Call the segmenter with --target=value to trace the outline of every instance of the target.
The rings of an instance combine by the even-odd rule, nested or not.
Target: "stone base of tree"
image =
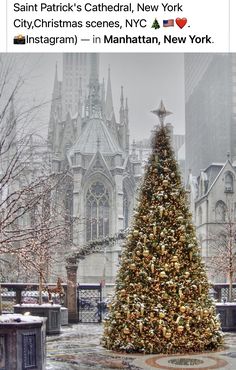
[[[25,369],[44,370],[46,367],[46,343],[45,339],[46,335],[46,318],[28,316],[26,317],[19,314],[0,315],[0,369],[9,370],[20,370]]]
[[[67,326],[68,324],[68,309],[65,307],[61,307],[61,326]]]
[[[236,303],[216,303],[216,307],[217,313],[221,314],[220,315],[220,319],[223,331],[236,331]]]
[[[20,305],[15,305],[14,308],[14,313],[18,313],[25,314],[26,312],[30,312],[30,314],[34,316],[38,316],[47,318],[46,327],[46,334],[49,335],[55,334],[59,334],[61,329],[61,306],[59,305],[44,304],[40,305],[36,304],[22,304]]]

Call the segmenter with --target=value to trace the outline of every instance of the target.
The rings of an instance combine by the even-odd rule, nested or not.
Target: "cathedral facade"
[[[48,143],[52,158],[53,168],[55,172],[67,169],[68,173],[68,179],[64,192],[66,203],[74,223],[71,238],[73,250],[78,250],[87,243],[113,235],[127,228],[133,212],[135,192],[141,175],[141,164],[135,155],[129,153],[129,120],[128,101],[124,97],[123,87],[121,87],[119,115],[119,119],[116,118],[113,105],[111,78],[109,68],[106,88],[104,81],[100,83],[99,74],[99,54],[70,54],[63,54],[63,79],[59,81],[56,69],[54,84],[48,134]],[[78,279],[80,283],[97,283],[104,280],[108,283],[113,283],[117,268],[120,251],[120,246],[115,243],[106,248],[100,253],[93,254],[80,262]]]

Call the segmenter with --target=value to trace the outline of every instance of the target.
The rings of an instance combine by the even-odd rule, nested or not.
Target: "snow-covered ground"
[[[191,369],[200,369],[208,370],[213,369],[232,370],[236,370],[236,334],[225,334],[226,344],[220,351],[200,354],[175,356],[125,354],[117,353],[104,349],[100,344],[100,340],[102,333],[102,324],[79,324],[63,328],[60,335],[47,337],[47,370],[91,370],[95,369],[104,370],[124,369],[135,370],[148,369],[146,370],[157,369],[174,369],[178,370]]]

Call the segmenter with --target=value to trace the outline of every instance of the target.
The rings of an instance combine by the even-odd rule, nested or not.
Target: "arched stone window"
[[[202,223],[202,209],[203,208],[199,207],[198,212],[198,224],[201,225]]]
[[[233,176],[229,171],[225,176],[225,192],[233,192]]]
[[[216,221],[221,222],[225,222],[226,216],[226,206],[224,202],[222,201],[218,201],[216,204],[215,209],[215,213]]]
[[[109,193],[105,186],[101,182],[97,181],[92,184],[89,188],[86,195],[86,240],[88,241],[93,240],[107,236],[109,233]]]

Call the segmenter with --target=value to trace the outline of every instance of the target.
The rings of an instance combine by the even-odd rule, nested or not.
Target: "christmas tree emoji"
[[[119,351],[150,353],[179,353],[198,352],[217,349],[222,343],[222,334],[219,320],[217,316],[214,304],[209,295],[209,285],[204,265],[201,260],[195,229],[193,225],[185,190],[182,185],[178,165],[175,159],[171,143],[168,129],[164,124],[166,116],[170,114],[161,102],[160,108],[152,112],[159,117],[160,123],[153,135],[152,144],[152,151],[146,169],[136,211],[133,217],[133,222],[126,240],[121,259],[121,263],[116,282],[116,287],[113,300],[110,305],[109,314],[104,324],[103,345],[108,349]]]
[[[160,28],[159,22],[158,22],[156,18],[155,19],[151,27],[152,28],[156,29],[155,30]]]

